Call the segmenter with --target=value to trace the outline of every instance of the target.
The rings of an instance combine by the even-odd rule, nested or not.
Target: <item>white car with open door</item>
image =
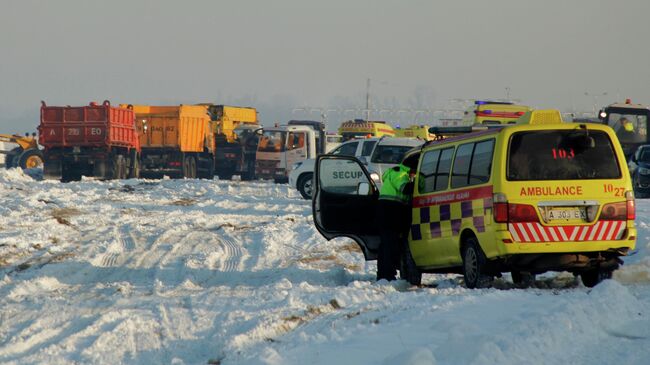
[[[313,176],[315,161],[314,159],[308,159],[294,163],[289,176],[289,185],[297,189],[304,199],[311,199],[313,184]],[[341,155],[345,156],[370,157],[376,145],[381,139],[373,137],[372,138],[356,139],[348,140],[329,152],[327,154]]]
[[[323,155],[316,158],[315,174],[312,206],[315,225],[320,233],[329,240],[338,237],[344,236],[353,238],[359,245],[364,254],[366,260],[377,260],[380,241],[379,231],[375,217],[379,192],[378,188],[365,167],[356,157],[337,155]]]

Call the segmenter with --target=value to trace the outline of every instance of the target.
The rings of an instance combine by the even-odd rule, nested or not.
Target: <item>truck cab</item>
[[[309,126],[301,125],[287,125],[263,129],[258,143],[256,155],[255,169],[256,177],[264,179],[272,179],[278,183],[283,183],[288,181],[288,175],[293,165],[297,162],[310,158],[314,158],[317,154],[317,132]]]
[[[648,120],[650,117],[650,107],[646,105],[632,103],[630,99],[626,99],[625,103],[613,103],[600,110],[599,115],[599,119],[605,124],[613,128],[623,149],[625,155],[628,161],[640,145],[649,144],[648,135]]]

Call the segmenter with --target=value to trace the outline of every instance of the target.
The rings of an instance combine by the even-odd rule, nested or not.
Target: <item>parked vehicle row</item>
[[[158,177],[163,175],[192,178],[212,178],[216,172],[221,178],[230,179],[234,173],[241,174],[243,179],[253,178],[254,157],[257,144],[257,136],[254,131],[259,129],[256,109],[207,104],[171,106],[130,105],[125,104],[115,107],[107,101],[101,104],[91,103],[87,106],[76,107],[66,106],[48,106],[43,102],[41,108],[41,122],[39,128],[39,143],[44,147],[44,178],[66,181],[77,180],[84,176],[91,176],[103,179],[117,179],[144,176]]]

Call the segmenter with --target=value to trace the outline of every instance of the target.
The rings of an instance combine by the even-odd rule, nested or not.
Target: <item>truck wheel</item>
[[[136,179],[140,177],[140,156],[137,152],[132,155],[131,161],[131,165],[129,171],[129,178],[136,178]]]
[[[475,237],[470,237],[465,242],[462,254],[463,264],[463,273],[466,287],[471,289],[478,288],[483,288],[490,287],[492,283],[493,277],[486,274],[485,271],[487,260]]]
[[[62,179],[62,166],[61,161],[49,161],[44,164],[43,171],[43,175],[44,179],[51,180],[58,180]]]
[[[210,158],[199,159],[200,167],[201,167],[197,172],[197,176],[198,178],[211,180],[214,176],[214,159],[210,157]]]
[[[303,198],[308,200],[312,199],[313,179],[313,173],[306,173],[301,175],[297,183],[297,187],[300,193]]]
[[[115,155],[112,160],[111,169],[110,179],[120,179],[124,178],[125,174],[125,161],[123,156],[121,155]]]
[[[408,242],[404,242],[401,253],[400,258],[400,278],[407,281],[412,285],[421,285],[422,274],[416,265],[412,256]]]
[[[183,163],[183,177],[192,179],[196,178],[196,173],[197,169],[196,160],[194,156],[185,156]]]
[[[29,149],[24,151],[19,155],[18,160],[18,166],[24,169],[38,168],[43,166],[43,162],[44,160],[43,155],[41,151],[37,149]]]

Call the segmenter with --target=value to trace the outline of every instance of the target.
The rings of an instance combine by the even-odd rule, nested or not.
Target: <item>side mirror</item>
[[[260,136],[264,135],[263,134],[263,129],[261,128],[259,129],[257,129],[253,132],[256,134]]]
[[[358,185],[357,191],[357,195],[369,195],[370,193],[370,184],[366,182],[360,182]]]

